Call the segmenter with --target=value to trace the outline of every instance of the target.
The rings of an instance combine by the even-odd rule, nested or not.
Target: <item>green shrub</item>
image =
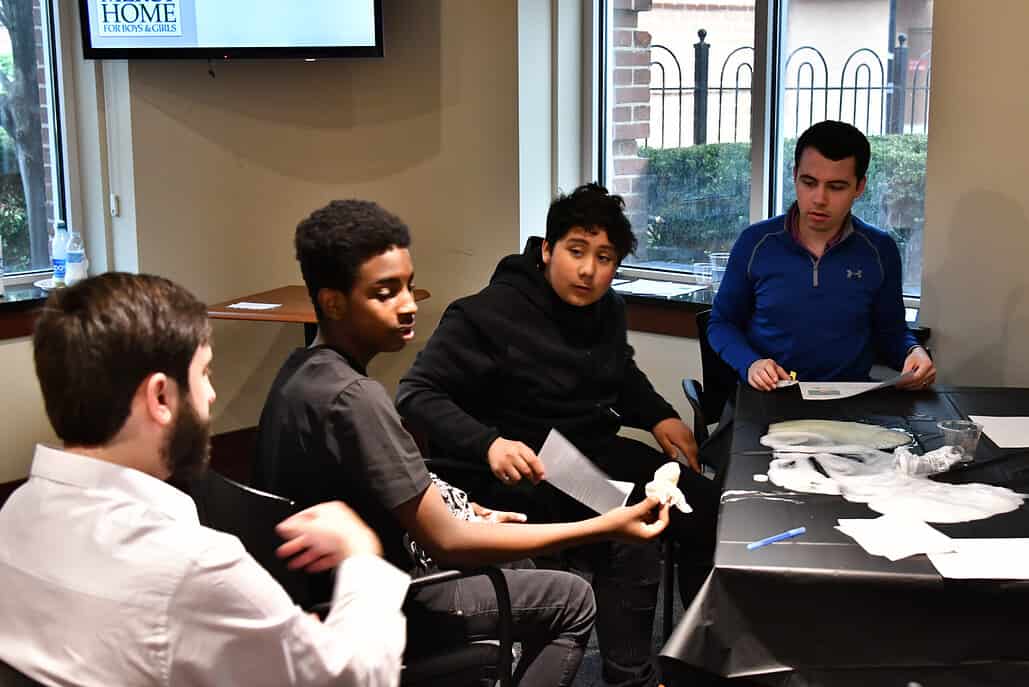
[[[648,227],[644,240],[646,256],[673,260],[684,263],[704,259],[704,252],[729,250],[741,230],[749,224],[750,202],[750,143],[715,143],[682,148],[644,149],[639,154],[649,160],[647,177]],[[912,232],[921,228],[925,182],[926,136],[917,134],[869,136],[872,152],[866,191],[853,208],[856,215],[892,233],[902,247]],[[792,180],[795,139],[787,139],[782,149],[790,152],[784,156],[784,208],[796,199]]]
[[[27,213],[20,176],[16,175],[1,175],[0,180],[0,238],[3,242],[3,254],[5,271],[9,272],[28,270],[30,263],[30,252]]]

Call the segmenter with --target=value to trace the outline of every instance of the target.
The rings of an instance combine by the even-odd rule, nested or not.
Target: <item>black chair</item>
[[[35,681],[21,673],[2,661],[0,661],[0,687],[43,687],[42,684]]]
[[[188,488],[197,506],[200,522],[206,526],[237,536],[247,550],[286,590],[301,607],[325,615],[330,607],[328,603],[312,604],[317,600],[305,572],[289,570],[285,562],[274,554],[281,543],[274,526],[295,512],[295,502],[283,497],[251,488],[208,469],[203,475],[194,479]],[[448,570],[424,576],[412,581],[410,590],[469,576],[484,575],[490,579],[497,596],[500,613],[497,643],[472,643],[430,655],[413,657],[405,664],[401,679],[402,687],[476,687],[497,682],[503,687],[511,685],[512,625],[509,593],[504,576],[497,568],[478,568],[470,570]]]
[[[683,391],[694,413],[694,435],[701,448],[709,439],[708,425],[720,421],[726,404],[735,391],[738,383],[738,377],[734,369],[723,361],[712,348],[708,339],[707,330],[711,314],[711,309],[696,313],[697,332],[701,351],[701,364],[703,383],[697,380],[687,378],[682,380]],[[718,471],[723,465],[711,465]]]

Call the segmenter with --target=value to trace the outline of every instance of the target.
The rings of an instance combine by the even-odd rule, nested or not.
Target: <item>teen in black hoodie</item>
[[[473,493],[486,487],[492,498],[528,512],[533,519],[561,520],[582,515],[582,506],[544,483],[545,467],[537,455],[551,427],[558,430],[611,477],[636,483],[638,493],[660,465],[679,453],[694,470],[683,469],[680,484],[695,513],[674,519],[670,528],[681,543],[680,589],[687,603],[709,571],[714,544],[717,492],[712,483],[698,474],[697,449],[690,431],[637,367],[627,337],[623,300],[609,288],[617,265],[636,246],[621,198],[592,183],[554,201],[547,216],[547,239],[531,238],[522,254],[504,257],[484,291],[451,303],[425,348],[400,383],[396,406],[410,425],[429,436],[432,455],[488,465],[494,478],[488,483],[464,482]],[[649,648],[659,576],[659,552],[655,544],[607,544],[589,546],[577,558],[592,567],[598,607],[597,627],[607,683],[628,685],[649,684],[654,680]],[[667,456],[642,443],[616,435],[622,425],[652,431]]]

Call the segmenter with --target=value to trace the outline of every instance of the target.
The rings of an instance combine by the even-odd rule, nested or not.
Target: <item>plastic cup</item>
[[[730,254],[726,252],[718,252],[709,254],[709,260],[711,267],[711,276],[712,290],[717,292],[725,273]]]
[[[710,283],[712,271],[711,264],[708,262],[698,262],[692,264],[692,270],[698,283]]]
[[[936,424],[941,431],[943,438],[943,445],[956,447],[962,450],[964,462],[973,460],[982,429],[982,425],[969,420],[945,420]]]

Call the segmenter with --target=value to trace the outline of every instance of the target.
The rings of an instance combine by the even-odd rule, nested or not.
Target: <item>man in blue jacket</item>
[[[711,347],[753,388],[771,391],[778,381],[791,378],[786,370],[795,371],[800,381],[867,381],[872,364],[878,359],[911,374],[897,387],[911,389],[925,388],[936,379],[934,363],[906,326],[901,284],[901,263],[898,248],[887,233],[853,216],[850,209],[865,189],[870,153],[869,141],[857,128],[843,122],[823,121],[804,131],[796,145],[794,178],[797,200],[785,214],[748,227],[734,244],[723,281],[715,298],[708,331]]]

